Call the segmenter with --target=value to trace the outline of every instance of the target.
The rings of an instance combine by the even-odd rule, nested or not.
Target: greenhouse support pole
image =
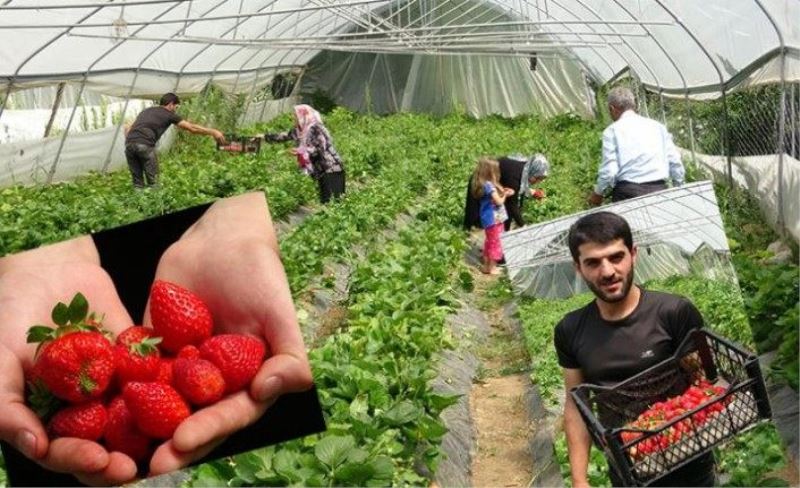
[[[727,106],[727,90],[725,85],[721,83],[720,88],[721,88],[723,112],[723,125],[724,143],[726,158],[728,185],[731,189],[733,189],[732,162],[732,152],[733,150],[730,135],[729,116]]]
[[[62,82],[58,84],[55,98],[49,119],[46,125],[43,137],[46,139],[49,135],[51,131],[58,109],[60,105],[66,83]]]
[[[777,218],[777,227],[780,231],[780,233],[785,235],[783,199],[783,184],[785,141],[786,88],[786,59],[787,51],[783,34],[772,16],[764,6],[761,0],[755,0],[759,7],[768,19],[774,28],[780,44],[780,83],[781,87],[779,125],[778,131],[779,135],[779,140],[777,148],[778,152],[778,175],[777,198],[778,213]]]
[[[134,72],[134,76],[125,98],[125,102],[122,111],[122,116],[119,123],[117,124],[101,171],[105,173],[108,169],[116,142],[123,124],[126,113],[136,84],[142,67],[146,61],[165,45],[168,43],[164,41],[152,49],[139,63]],[[208,13],[213,11],[220,7],[225,1],[221,1],[203,13]],[[155,18],[160,18],[178,5],[177,4]],[[181,31],[180,29],[170,37],[175,37],[179,35]],[[190,24],[196,23],[192,21],[184,25],[183,30]]]
[[[667,123],[665,109],[665,104],[663,94],[663,90],[659,90],[659,96],[660,110],[662,122],[666,127]]]
[[[717,63],[704,46],[695,35],[675,13],[664,4],[663,0],[655,0],[658,5],[668,13],[678,25],[680,25],[705,55],[715,70],[717,74],[722,92],[722,97],[724,113],[724,132],[726,140],[726,145],[729,145],[727,139],[729,135],[728,116],[727,110],[726,91],[724,78],[720,69]],[[730,151],[728,151],[728,172],[729,184],[733,189],[732,182],[732,168],[730,156]],[[687,102],[688,100],[688,90],[687,92]]]
[[[690,149],[692,156],[692,160],[694,164],[697,160],[695,144],[693,113],[688,91],[685,91],[685,101],[687,109],[689,129],[690,145]]]

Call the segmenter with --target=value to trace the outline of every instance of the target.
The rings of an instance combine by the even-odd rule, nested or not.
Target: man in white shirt
[[[589,203],[593,205],[601,204],[606,193],[610,190],[612,202],[636,197],[667,188],[667,179],[671,180],[673,186],[683,185],[685,172],[680,156],[673,143],[671,134],[664,125],[654,120],[638,115],[635,111],[635,101],[633,93],[628,88],[618,87],[609,91],[608,98],[608,110],[614,122],[603,131],[602,159],[595,188],[589,199]]]

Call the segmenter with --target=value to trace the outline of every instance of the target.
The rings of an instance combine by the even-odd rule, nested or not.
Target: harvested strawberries
[[[691,436],[696,434],[698,428],[725,409],[725,405],[732,399],[729,397],[722,401],[717,401],[725,392],[725,388],[718,385],[713,385],[704,379],[700,379],[691,386],[682,394],[654,404],[644,412],[634,421],[626,424],[624,428],[644,430],[659,430],[662,426],[679,417],[699,407],[705,406],[694,413],[655,435],[651,435],[628,449],[629,453],[633,459],[637,460],[656,452],[662,451],[669,448],[686,436]],[[621,436],[622,442],[626,444],[648,435],[646,432],[622,431]]]
[[[177,284],[157,280],[151,288],[150,307],[153,328],[138,326],[129,327],[114,338],[103,326],[103,318],[89,313],[88,301],[78,292],[69,304],[57,303],[51,317],[56,327],[36,325],[28,329],[28,343],[39,343],[33,366],[26,374],[28,385],[27,403],[46,424],[53,437],[74,437],[101,442],[110,451],[119,451],[142,463],[147,462],[157,444],[171,438],[178,426],[196,409],[214,404],[225,396],[248,388],[264,361],[267,351],[265,343],[257,337],[232,334],[212,336],[213,324],[211,312],[199,297]]]

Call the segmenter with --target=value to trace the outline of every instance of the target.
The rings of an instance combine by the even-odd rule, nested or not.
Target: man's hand
[[[61,438],[50,440],[39,418],[25,404],[25,372],[32,368],[36,346],[25,342],[28,327],[38,324],[52,325],[51,311],[57,302],[69,302],[77,291],[86,296],[92,310],[105,314],[104,326],[117,334],[131,325],[132,321],[117,295],[112,280],[99,265],[99,258],[91,237],[82,237],[0,259],[0,371],[0,438],[15,447],[26,456],[51,471],[74,474],[82,483],[93,485],[117,485],[131,481],[136,475],[136,466],[132,459],[118,452],[110,453],[98,443],[76,438]]]
[[[221,131],[214,129],[210,129],[211,134],[215,141],[219,143],[224,145],[227,142],[224,135]]]
[[[603,202],[603,196],[594,192],[592,192],[589,196],[587,200],[590,205],[593,206],[597,206],[602,204]]]
[[[253,193],[217,201],[207,213],[164,253],[158,267],[155,277],[179,284],[194,292],[209,306],[215,321],[215,334],[228,333],[250,334],[262,338],[268,346],[269,356],[247,391],[239,392],[196,412],[180,424],[173,437],[157,449],[151,461],[151,474],[159,474],[178,469],[204,456],[231,434],[255,422],[278,397],[284,393],[304,391],[312,386],[311,372],[288,285],[278,253],[278,246],[263,193]],[[145,323],[150,322],[146,312]]]

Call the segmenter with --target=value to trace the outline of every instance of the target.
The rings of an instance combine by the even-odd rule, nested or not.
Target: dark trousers
[[[132,176],[133,186],[136,188],[143,188],[145,185],[152,186],[157,184],[159,169],[155,148],[144,144],[133,143],[126,146],[125,153],[129,169]]]
[[[509,231],[513,221],[517,226],[518,228],[525,225],[521,212],[523,199],[517,195],[506,198],[504,204],[509,218],[505,221],[504,225],[505,231]]]
[[[343,171],[339,172],[331,173],[325,173],[318,179],[320,203],[324,204],[328,203],[332,198],[336,198],[345,193],[345,175]]]
[[[616,202],[645,195],[651,193],[663,190],[667,188],[666,183],[663,179],[658,181],[639,183],[635,183],[624,181],[617,183],[613,189],[611,196],[612,198],[612,202]]]
[[[713,452],[709,452],[694,460],[673,472],[657,480],[648,486],[661,487],[710,487],[715,486],[716,478],[716,474],[715,470],[716,466]],[[609,475],[612,485],[616,487],[625,486],[623,482],[614,469],[609,469]]]

